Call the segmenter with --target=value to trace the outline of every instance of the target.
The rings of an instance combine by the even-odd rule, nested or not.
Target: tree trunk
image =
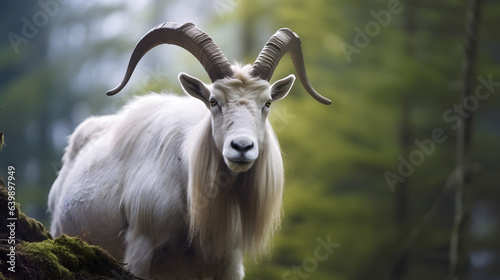
[[[457,133],[457,156],[455,204],[455,214],[453,227],[451,235],[450,252],[450,279],[467,279],[467,273],[469,261],[469,250],[467,242],[470,230],[470,196],[469,192],[470,184],[470,178],[468,170],[468,158],[471,142],[473,116],[473,112],[469,111],[468,117],[464,118],[461,126],[459,126]],[[474,64],[476,56],[477,34],[479,18],[480,18],[480,0],[470,0],[470,5],[468,12],[466,31],[466,38],[464,56],[464,61],[462,75],[463,85],[460,100],[461,103],[469,97],[473,89],[473,84]]]
[[[395,191],[395,219],[398,226],[398,236],[404,236],[407,232],[407,228],[409,196],[409,186],[408,182],[409,178],[406,178],[404,182],[401,183],[399,188]],[[410,120],[411,104],[409,96],[402,96],[401,101],[400,145],[401,154],[404,158],[408,158],[411,148],[411,124]],[[404,9],[406,13],[405,16],[404,29],[406,34],[405,53],[408,57],[413,57],[415,52],[415,45],[413,41],[416,25],[415,17],[416,13],[415,9],[418,1],[416,0],[407,3],[408,7]],[[406,271],[408,263],[408,251],[406,250],[400,252],[393,265],[391,273],[391,279],[402,279]]]

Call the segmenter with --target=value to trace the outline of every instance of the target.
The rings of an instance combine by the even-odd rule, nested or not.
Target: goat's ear
[[[289,92],[294,83],[296,77],[292,74],[284,78],[279,80],[272,84],[271,89],[271,97],[273,101],[275,101],[283,99]]]
[[[210,91],[206,85],[200,80],[196,78],[185,73],[180,73],[178,77],[182,87],[186,93],[194,97],[199,99],[203,102],[208,106],[209,103]]]

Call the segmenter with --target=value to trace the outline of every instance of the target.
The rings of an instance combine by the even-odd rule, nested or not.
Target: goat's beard
[[[228,163],[216,146],[211,135],[210,119],[208,118],[201,123],[196,135],[192,135],[192,141],[188,143],[189,172],[188,193],[188,205],[190,220],[189,230],[191,242],[195,242],[202,250],[204,257],[208,259],[220,259],[224,257],[229,249],[238,246],[245,252],[249,252],[254,255],[267,253],[269,241],[280,224],[282,195],[284,179],[282,160],[278,142],[272,128],[268,126],[267,139],[261,147],[258,157],[250,163],[238,166],[233,162]]]

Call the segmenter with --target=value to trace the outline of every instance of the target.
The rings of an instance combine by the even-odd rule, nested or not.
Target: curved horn
[[[297,34],[287,28],[282,28],[275,33],[268,41],[260,53],[252,67],[251,75],[269,81],[271,78],[275,69],[283,55],[288,52],[291,58],[299,79],[306,90],[311,96],[321,103],[328,105],[332,103],[330,100],[322,96],[314,90],[308,79],[306,72],[301,46],[301,41]]]
[[[121,83],[116,87],[108,91],[106,95],[113,95],[122,90],[129,80],[136,66],[140,60],[148,51],[157,46],[163,44],[171,44],[179,46],[187,50],[197,58],[203,66],[210,78],[212,82],[219,79],[232,76],[233,72],[230,64],[221,50],[205,32],[195,27],[193,23],[178,24],[178,23],[167,22],[156,26],[143,36],[134,49],[129,62],[126,73]]]

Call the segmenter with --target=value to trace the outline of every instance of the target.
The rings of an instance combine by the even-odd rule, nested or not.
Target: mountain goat
[[[269,81],[282,56],[289,52],[300,80],[310,95],[325,105],[332,103],[312,89],[306,74],[299,37],[289,29],[281,29],[270,38],[253,65],[231,66],[222,52],[207,34],[191,24],[164,23],[150,30],[137,44],[131,56],[125,76],[119,86],[109,91],[108,95],[116,94],[125,86],[139,61],[150,49],[162,44],[174,44],[186,49],[201,62],[213,83],[208,85],[197,79],[181,72],[178,78],[185,92],[194,98],[170,95],[152,94],[136,98],[114,115],[89,118],[79,125],[71,136],[63,158],[63,166],[50,191],[48,203],[52,214],[51,235],[56,236],[63,234],[77,235],[105,249],[117,259],[126,263],[131,272],[138,276],[162,279],[177,279],[206,278],[233,280],[244,278],[243,254],[247,252],[257,255],[266,252],[266,244],[279,225],[284,176],[282,159],[279,144],[267,118],[272,102],[285,98],[296,78],[291,75],[270,85]]]

